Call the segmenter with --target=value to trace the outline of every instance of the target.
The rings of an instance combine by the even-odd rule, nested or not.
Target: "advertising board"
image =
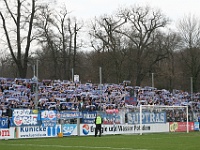
[[[169,124],[170,128],[169,126],[170,132],[186,132],[187,130],[187,122],[170,122]],[[188,122],[188,127],[189,131],[194,131],[194,122]]]
[[[47,137],[56,137],[61,131],[61,125],[57,125],[53,127],[48,126],[50,127],[36,126],[29,126],[17,127],[16,136],[16,138],[32,138]]]
[[[0,139],[14,139],[15,137],[15,127],[10,127],[12,128],[6,128],[0,129]]]
[[[77,125],[75,124],[63,124],[62,126],[62,130],[63,136],[68,136],[75,135],[76,137],[77,133]]]
[[[102,125],[102,135],[117,134],[139,134],[140,132],[140,125],[138,124],[133,125],[125,124],[117,124],[113,125]],[[163,123],[161,124],[143,124],[141,128],[143,133],[147,133],[164,132],[169,132],[169,124],[167,123]],[[95,133],[95,124],[81,124],[80,127],[80,135],[84,136],[89,135],[94,135]]]

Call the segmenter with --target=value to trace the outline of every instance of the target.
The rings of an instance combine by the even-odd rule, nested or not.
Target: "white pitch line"
[[[98,147],[84,146],[72,146],[58,145],[41,145],[27,144],[8,144],[11,146],[27,146],[42,147],[50,147],[54,146],[52,147],[65,148],[72,148],[73,147],[82,148],[89,149],[87,148],[92,149],[106,149],[121,150],[149,150],[147,149],[141,149],[127,148],[121,148],[107,147]],[[6,144],[0,144],[1,145],[8,145]]]

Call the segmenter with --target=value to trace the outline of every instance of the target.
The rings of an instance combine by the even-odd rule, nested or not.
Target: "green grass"
[[[200,132],[192,132],[190,133],[164,133],[154,134],[132,135],[108,135],[100,137],[88,136],[80,137],[74,136],[59,138],[49,138],[27,139],[5,140],[0,140],[0,149],[3,150],[196,150],[200,149]]]

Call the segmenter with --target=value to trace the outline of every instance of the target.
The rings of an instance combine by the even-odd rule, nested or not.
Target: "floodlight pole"
[[[154,87],[154,73],[152,73],[152,87]]]
[[[38,104],[38,59],[36,59],[36,82],[35,95],[35,108],[37,108]]]
[[[102,67],[99,67],[99,72],[100,82],[100,86],[102,83]]]
[[[140,105],[140,135],[142,135],[142,105]]]
[[[186,110],[187,118],[187,133],[189,133],[189,125],[188,120],[189,122],[188,113],[188,106],[186,106]]]
[[[102,67],[99,67],[99,71],[100,85],[100,93],[101,93],[100,100],[100,109],[101,111],[101,106],[102,102],[101,104],[102,98],[102,91],[101,91],[102,89],[101,85],[102,87]]]
[[[35,64],[32,66],[33,70],[33,77],[36,76],[35,69]]]
[[[72,68],[71,72],[72,70],[72,82],[74,82],[74,68]]]
[[[191,85],[191,100],[193,100],[193,77],[190,77]]]

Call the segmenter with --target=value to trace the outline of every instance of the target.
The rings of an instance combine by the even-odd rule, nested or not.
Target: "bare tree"
[[[60,45],[59,50],[61,51],[62,65],[64,69],[63,73],[64,71],[63,77],[69,79],[71,71],[70,73],[71,68],[74,68],[75,71],[76,65],[76,64],[77,46],[77,39],[78,33],[81,29],[83,25],[79,24],[75,17],[72,19],[66,15],[70,14],[69,13],[66,9],[66,7],[62,7],[61,11],[56,15],[53,24],[56,28],[58,32],[57,36],[56,36],[59,41],[60,41]]]
[[[166,59],[163,59],[158,62],[155,66],[155,73],[154,71],[155,83],[156,87],[161,88],[165,88],[171,90],[175,87],[175,83],[179,84],[178,83],[179,79],[183,79],[179,77],[183,74],[182,73],[179,68],[178,66],[180,64],[176,62],[179,60],[177,56],[178,56],[178,52],[180,39],[178,35],[178,34],[175,33],[170,31],[171,32],[160,33],[160,35],[156,38],[156,42],[155,43],[157,46],[159,50],[158,51],[161,49],[166,52]]]
[[[59,44],[60,44],[56,37],[55,28],[53,28],[54,19],[53,17],[54,13],[52,9],[50,8],[48,4],[41,6],[36,16],[38,21],[35,24],[36,28],[37,26],[36,35],[39,46],[40,44],[41,46],[42,51],[41,52],[37,52],[38,56],[42,63],[42,67],[44,64],[43,71],[43,75],[46,69],[47,73],[51,71],[50,78],[54,78],[57,79],[60,74],[59,72],[58,61],[60,56],[59,53]],[[52,69],[54,70],[52,73]]]
[[[53,62],[54,74],[53,78],[66,79],[70,79],[71,71],[72,67],[75,71],[75,66],[77,51],[77,37],[79,30],[81,30],[82,26],[81,25],[79,26],[76,19],[72,19],[68,17],[68,13],[69,13],[64,6],[58,11],[50,8],[49,5],[44,5],[41,10],[39,14],[38,22],[36,23],[38,27],[38,32],[37,36],[40,44],[44,45],[43,48],[43,58],[48,57]]]
[[[140,86],[142,81],[146,75],[148,73],[153,71],[153,66],[159,61],[165,58],[166,58],[166,56],[167,52],[161,51],[163,49],[155,49],[155,43],[154,43],[159,29],[164,27],[168,24],[168,20],[159,10],[155,11],[149,7],[142,7],[136,6],[138,7],[133,7],[122,10],[119,14],[120,17],[127,19],[127,20],[129,24],[129,28],[124,32],[123,33],[130,41],[133,53],[133,57],[134,57],[132,64],[135,64],[135,67],[136,85]]]
[[[36,9],[35,4],[35,0],[28,1],[28,2],[24,0],[17,0],[15,9],[10,9],[13,5],[13,1],[11,2],[7,0],[3,0],[6,10],[5,13],[1,11],[0,12],[0,16],[3,23],[3,27],[5,35],[7,42],[7,46],[9,50],[13,60],[15,63],[18,69],[19,77],[25,78],[26,76],[27,70],[27,66],[29,54],[32,38],[32,34],[33,22]],[[11,17],[11,19],[8,19],[4,16]],[[12,26],[9,25],[13,24],[12,25]]]
[[[189,16],[185,17],[181,20],[180,21],[178,27],[181,38],[181,44],[182,48],[181,53],[181,60],[183,64],[183,70],[189,79],[189,77],[192,77],[193,79],[193,87],[194,91],[197,91],[197,86],[198,82],[197,82],[199,77],[200,71],[200,57],[199,59],[200,52],[200,20],[194,16],[188,15]]]
[[[199,20],[200,21],[197,17],[191,15],[187,15],[189,16],[185,16],[182,20],[180,20],[178,25],[179,33],[182,39],[181,46],[184,48],[189,48],[200,47],[200,24]]]
[[[96,21],[92,23],[92,29],[90,33],[94,39],[92,42],[92,46],[98,53],[102,53],[103,54],[98,54],[102,56],[99,61],[99,66],[95,66],[97,67],[101,67],[100,66],[104,69],[104,74],[107,78],[107,79],[112,76],[113,81],[111,82],[116,82],[118,83],[123,80],[124,76],[122,74],[122,65],[125,59],[124,58],[125,54],[123,50],[125,46],[123,42],[123,35],[122,35],[116,31],[120,31],[122,26],[126,23],[126,19],[117,18],[105,16],[104,16],[94,20]]]

